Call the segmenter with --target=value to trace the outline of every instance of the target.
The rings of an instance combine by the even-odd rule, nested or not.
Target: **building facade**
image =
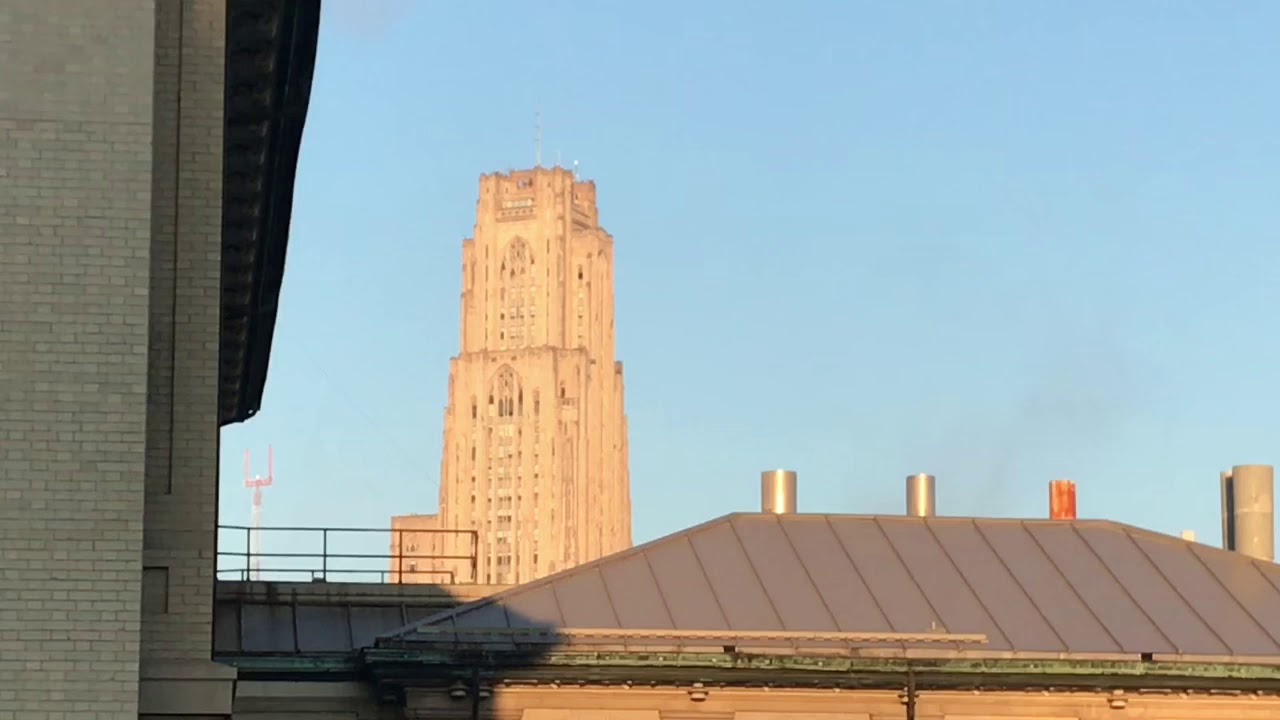
[[[109,2],[0,0],[0,378],[0,718],[226,717],[231,711],[235,670],[211,661],[219,426],[251,416],[260,400],[275,309],[263,253],[284,248],[296,147],[280,130],[282,121],[301,134],[318,26],[317,3],[124,0]],[[301,87],[301,103],[279,112]],[[291,67],[287,82],[274,70]]]
[[[404,581],[441,582],[441,568],[448,568],[447,578],[505,585],[531,580],[629,547],[631,542],[627,434],[623,403],[622,368],[614,352],[613,239],[599,224],[594,185],[560,167],[482,176],[474,235],[463,243],[460,353],[450,363],[437,514],[394,518],[396,530],[473,530],[475,539],[450,533],[395,532],[393,555],[465,555],[468,543],[478,543],[474,568],[465,560],[412,560],[414,573],[404,572]],[[404,560],[398,557],[393,573],[404,569]]]

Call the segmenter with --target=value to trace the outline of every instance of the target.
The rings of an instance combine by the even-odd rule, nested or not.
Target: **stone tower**
[[[393,539],[393,553],[409,555],[466,555],[472,539],[410,531],[475,529],[478,559],[473,570],[468,562],[413,561],[413,574],[399,561],[405,582],[474,581],[495,584],[521,583],[627,548],[631,544],[628,452],[621,363],[614,360],[613,240],[598,224],[594,182],[578,182],[572,172],[561,168],[537,169],[481,176],[474,237],[462,242],[461,353],[450,361],[438,514],[396,517],[392,526],[405,531]]]

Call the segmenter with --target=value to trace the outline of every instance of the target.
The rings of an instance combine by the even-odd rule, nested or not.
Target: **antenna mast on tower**
[[[245,487],[253,489],[252,498],[249,543],[249,563],[250,579],[256,581],[261,579],[261,529],[263,488],[271,485],[273,481],[273,455],[272,446],[268,445],[268,472],[266,477],[258,476],[251,476],[250,463],[250,451],[245,449]]]
[[[540,113],[540,109],[535,109],[535,167],[541,167],[541,134]]]

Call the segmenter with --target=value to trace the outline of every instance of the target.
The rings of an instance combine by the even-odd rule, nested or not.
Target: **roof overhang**
[[[385,635],[362,655],[371,669],[386,668],[385,676],[401,680],[458,680],[457,669],[481,668],[495,678],[516,681],[564,678],[568,667],[583,680],[664,681],[672,671],[695,672],[703,681],[747,685],[759,682],[808,685],[823,678],[837,687],[882,689],[897,686],[909,674],[933,689],[980,687],[1023,689],[1038,687],[1103,687],[1254,688],[1259,681],[1274,685],[1280,678],[1280,656],[1147,656],[1118,653],[1053,653],[986,649],[987,637],[973,634],[926,633],[766,631],[632,629],[422,628],[407,637]]]
[[[219,657],[219,661],[235,666],[243,680],[372,680],[385,691],[401,691],[411,688],[445,688],[479,679],[485,684],[514,686],[576,684],[611,686],[630,684],[687,685],[694,683],[731,687],[836,688],[851,690],[898,690],[911,683],[920,691],[966,690],[1021,691],[1044,690],[1115,690],[1231,692],[1275,691],[1280,685],[1280,667],[1272,662],[1163,661],[950,657],[863,657],[730,652],[644,653],[574,649],[505,651],[375,648],[352,653],[335,653],[300,657],[275,654],[243,654]]]
[[[244,421],[259,411],[265,386],[287,249],[296,168],[314,71],[320,15],[320,0],[227,0],[222,239],[222,307],[220,337],[219,425]]]

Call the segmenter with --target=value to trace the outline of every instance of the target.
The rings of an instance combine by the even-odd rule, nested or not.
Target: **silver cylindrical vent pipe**
[[[761,473],[761,511],[766,513],[785,514],[796,513],[797,480],[797,472],[788,470],[779,469],[766,471]]]
[[[1239,465],[1221,474],[1224,548],[1255,558],[1270,561],[1274,560],[1274,468],[1269,465]]]
[[[935,515],[935,476],[922,473],[908,476],[906,480],[906,509],[908,516],[929,517]]]

